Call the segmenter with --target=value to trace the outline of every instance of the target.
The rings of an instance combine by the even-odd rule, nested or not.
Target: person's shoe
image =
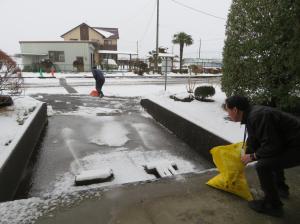
[[[270,203],[269,203],[264,200],[253,200],[248,203],[249,207],[255,211],[261,213],[276,217],[282,217],[283,215],[283,210],[282,205],[275,206]]]
[[[289,190],[288,189],[278,188],[278,193],[280,197],[280,198],[287,199],[289,198]]]

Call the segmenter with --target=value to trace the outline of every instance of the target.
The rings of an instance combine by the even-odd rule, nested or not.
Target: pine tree
[[[226,29],[226,37],[223,55],[223,66],[222,89],[228,96],[236,94],[244,95],[250,98],[254,103],[263,104],[274,106],[287,110],[291,110],[295,108],[300,96],[300,67],[299,63],[300,55],[300,0],[233,0],[227,22]]]

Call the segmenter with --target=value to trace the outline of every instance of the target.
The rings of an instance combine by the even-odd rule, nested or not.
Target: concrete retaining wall
[[[220,145],[230,144],[230,142],[219,137],[199,126],[189,121],[167,109],[155,103],[148,99],[142,99],[141,104],[152,117],[166,127],[171,131],[178,137],[188,144],[188,145],[194,149],[205,158],[212,163],[212,158],[209,150],[214,147]]]
[[[13,139],[17,144],[12,145],[12,149],[10,154],[3,165],[0,169],[0,202],[12,200],[17,190],[19,185],[22,180],[23,175],[29,162],[33,151],[39,140],[39,138],[44,128],[47,123],[47,107],[46,103],[40,103],[35,110],[32,115],[33,117],[30,121],[23,134],[18,137],[18,139]]]

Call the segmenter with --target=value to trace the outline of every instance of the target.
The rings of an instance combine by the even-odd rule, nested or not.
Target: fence
[[[123,72],[127,72],[132,71],[139,74],[144,72],[149,73],[154,70],[154,63],[149,61],[148,59],[140,59],[136,60],[120,60],[113,64],[105,64],[105,63],[100,66],[102,70],[108,73]],[[200,61],[196,59],[185,59],[181,68],[181,73],[185,73],[196,74],[207,73],[216,74],[222,72],[222,65],[221,60],[207,59],[201,59]],[[90,64],[79,65],[75,66],[72,64],[55,63],[53,66],[48,66],[46,67],[40,63],[35,63],[31,64],[17,64],[22,70],[24,72],[45,72],[49,73],[53,70],[56,72],[66,72],[70,73],[87,72],[91,72],[92,65]],[[171,72],[176,73],[180,73],[179,62],[175,61],[170,58],[163,58],[159,60],[158,69],[158,73],[162,74]]]
[[[16,66],[20,67],[22,72],[40,72],[51,73],[52,71],[56,73],[66,72],[67,73],[72,73],[87,72],[91,72],[92,66],[91,64],[85,64],[81,66],[74,67],[73,64],[65,64],[59,63],[61,64],[55,64],[52,66],[48,67],[42,66],[35,64],[19,64]],[[131,69],[125,68],[121,68],[121,67],[117,65],[113,66],[108,65],[104,65],[103,67],[102,65],[102,70],[108,73],[121,72],[127,72]]]

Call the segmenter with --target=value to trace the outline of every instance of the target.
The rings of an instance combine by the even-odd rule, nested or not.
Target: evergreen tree
[[[184,45],[188,46],[193,44],[193,40],[191,36],[183,32],[179,32],[181,33],[174,34],[172,42],[175,44],[179,44],[180,50],[180,74],[182,69],[182,65],[183,51]]]
[[[287,110],[293,110],[299,101],[300,93],[300,19],[300,0],[233,0],[228,17],[226,28],[226,37],[223,55],[223,66],[222,89],[228,96],[236,94],[244,95],[250,98],[254,103],[263,104],[274,106]]]

